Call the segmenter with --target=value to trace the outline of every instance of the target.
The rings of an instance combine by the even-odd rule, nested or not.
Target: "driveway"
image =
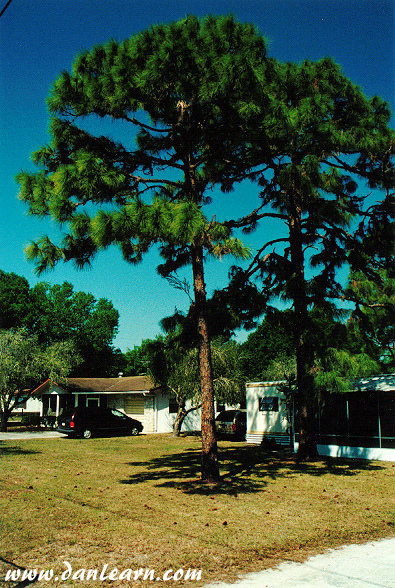
[[[302,563],[283,563],[276,568],[246,575],[234,584],[220,583],[207,584],[204,588],[395,588],[395,538],[367,543],[363,545],[352,545],[337,549],[328,551],[323,554],[315,556]]]
[[[0,432],[0,441],[11,440],[16,440],[20,441],[30,439],[55,438],[60,437],[64,437],[64,434],[60,433],[56,431],[33,431],[31,432]]]

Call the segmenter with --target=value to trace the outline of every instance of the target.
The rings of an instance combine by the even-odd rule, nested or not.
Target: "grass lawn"
[[[108,569],[155,569],[155,585],[150,578],[136,585],[160,588],[170,582],[156,581],[156,577],[169,569],[202,569],[201,581],[187,581],[189,585],[198,586],[217,580],[235,580],[239,574],[272,566],[282,560],[301,560],[318,551],[344,544],[395,535],[395,464],[383,462],[338,461],[326,460],[296,466],[291,455],[267,452],[258,447],[233,442],[219,441],[219,447],[223,484],[219,487],[204,486],[199,481],[200,437],[173,438],[169,435],[143,435],[138,437],[81,440],[64,438],[0,442],[0,543],[1,547],[0,586],[10,562],[21,568],[53,569],[60,575],[65,569],[64,561],[68,561],[74,570],[102,569],[107,563]],[[61,586],[123,586],[136,584],[122,580],[94,582],[83,582],[76,580],[40,582],[40,585]]]

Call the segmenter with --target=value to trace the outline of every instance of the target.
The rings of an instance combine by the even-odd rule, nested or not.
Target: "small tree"
[[[163,389],[168,391],[176,400],[178,406],[176,416],[173,425],[173,436],[179,436],[181,431],[182,425],[187,415],[201,407],[200,378],[198,359],[198,354],[196,349],[187,350],[182,348],[175,340],[170,337],[165,340],[157,341],[151,349],[152,353],[149,365],[149,372],[153,378]],[[187,409],[187,401],[189,400],[191,404]]]
[[[43,380],[48,378],[60,382],[66,377],[79,360],[71,343],[67,342],[57,343],[43,350],[38,343],[37,337],[29,334],[23,329],[12,331],[0,331],[0,431],[6,431],[9,418],[14,408],[22,401],[26,401],[26,395]]]
[[[175,336],[167,336],[169,337],[152,342],[150,350],[149,372],[157,384],[172,394],[176,400],[178,408],[173,427],[173,436],[179,436],[184,421],[187,415],[201,407],[201,397],[198,349],[184,349]],[[235,342],[222,343],[218,340],[211,344],[213,371],[213,382],[215,398],[218,402],[240,403],[245,401],[245,377],[243,372],[241,347]],[[186,408],[189,400],[190,406]]]
[[[204,206],[211,201],[212,188],[223,180],[226,168],[226,191],[239,179],[239,148],[246,140],[245,119],[250,112],[264,110],[266,106],[262,90],[269,87],[270,64],[265,57],[265,42],[252,25],[240,24],[231,17],[209,17],[202,20],[189,16],[179,22],[156,26],[121,43],[113,41],[77,56],[72,73],[63,72],[54,85],[48,103],[53,116],[51,124],[52,143],[34,154],[33,159],[42,168],[37,174],[21,173],[18,178],[21,188],[21,198],[28,204],[31,214],[51,217],[69,229],[65,240],[58,246],[46,237],[31,246],[27,255],[36,261],[38,272],[53,267],[60,261],[74,260],[79,267],[89,263],[97,251],[114,244],[119,246],[126,261],[136,264],[153,243],[159,243],[164,261],[160,271],[165,277],[184,265],[192,269],[202,402],[202,476],[204,480],[218,481],[219,471],[214,425],[214,395],[209,334],[207,326],[204,268],[205,255],[246,257],[249,253],[232,234],[232,230],[204,214]],[[91,117],[101,120],[119,120],[130,127],[127,143],[122,144],[104,136],[97,136],[87,131]],[[135,147],[130,145],[130,136],[136,131]]]

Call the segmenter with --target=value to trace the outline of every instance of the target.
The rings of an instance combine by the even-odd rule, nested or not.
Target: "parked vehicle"
[[[239,439],[245,439],[246,431],[246,410],[235,409],[237,410],[229,410],[223,411],[216,416],[216,428],[218,436],[227,437],[231,437]]]
[[[57,428],[58,432],[64,433],[71,437],[82,437],[89,440],[93,435],[104,436],[111,433],[118,435],[138,435],[143,429],[143,425],[138,421],[129,417],[120,411],[115,409],[94,407],[88,408],[77,407],[68,411],[59,417],[59,424]]]

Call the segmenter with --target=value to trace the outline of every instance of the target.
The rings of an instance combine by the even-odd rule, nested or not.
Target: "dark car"
[[[138,421],[127,416],[123,413],[115,409],[94,407],[88,408],[77,407],[60,416],[57,431],[73,437],[82,437],[86,439],[90,438],[94,435],[104,436],[111,433],[119,435],[138,435],[143,429],[143,425]]]
[[[239,439],[245,439],[246,431],[246,411],[237,409],[235,410],[229,410],[223,411],[216,416],[216,428],[218,436],[227,437],[231,437]]]

